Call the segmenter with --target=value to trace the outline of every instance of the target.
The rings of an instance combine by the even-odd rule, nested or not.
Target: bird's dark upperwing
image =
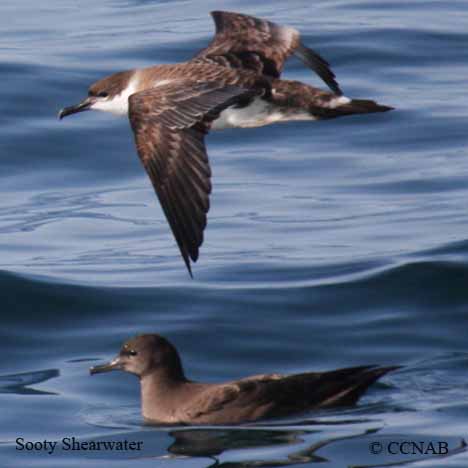
[[[192,411],[188,413],[191,418],[210,418],[214,421],[224,419],[235,423],[238,416],[240,420],[256,419],[260,417],[278,417],[309,409],[324,408],[354,405],[367,388],[388,372],[398,369],[398,366],[385,367],[361,366],[362,367],[347,368],[326,372],[296,374],[287,376],[275,375],[255,376],[222,385],[216,386],[199,397]]]
[[[268,21],[237,13],[218,11],[211,12],[216,28],[216,34],[209,46],[197,54],[193,60],[211,60],[226,66],[247,68],[260,74],[276,78],[280,76],[287,58],[293,54],[297,56],[304,64],[314,70],[336,95],[343,94],[327,61],[316,52],[301,43],[299,32],[294,28],[280,26]]]
[[[259,92],[217,82],[194,82],[186,80],[180,80],[132,95],[129,99],[129,117],[135,137],[138,154],[151,180],[190,274],[191,274],[190,259],[196,262],[203,237],[209,206],[209,195],[211,191],[211,173],[203,136],[209,131],[210,123],[227,107],[248,96]]]
[[[217,385],[200,395],[185,411],[185,418],[189,421],[194,421],[202,423],[225,424],[231,424],[243,422],[261,417],[267,411],[271,404],[271,400],[264,398],[263,391],[263,380],[251,380],[247,379],[221,385]]]

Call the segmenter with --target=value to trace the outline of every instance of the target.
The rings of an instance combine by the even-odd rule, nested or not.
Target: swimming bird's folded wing
[[[381,377],[391,371],[398,369],[397,366],[388,367],[360,366],[362,367],[346,368],[320,373],[309,373],[297,374],[288,376],[277,383],[273,382],[269,387],[265,389],[266,395],[278,395],[275,406],[271,411],[270,416],[279,416],[294,410],[300,410],[318,408],[325,408],[354,405],[368,388]]]
[[[197,421],[203,423],[233,423],[251,420],[256,420],[262,417],[279,417],[298,412],[311,409],[325,408],[354,405],[370,385],[388,372],[398,369],[398,366],[380,368],[371,366],[364,366],[319,373],[305,373],[286,376],[274,375],[254,376],[226,384],[213,387],[206,392],[201,394],[188,414],[188,420]]]
[[[198,53],[194,60],[210,60],[231,68],[247,68],[260,74],[276,78],[280,76],[287,58],[293,54],[297,56],[304,64],[316,72],[335,94],[341,95],[342,93],[328,62],[316,52],[301,43],[299,32],[295,28],[280,26],[271,22],[250,16],[231,12],[213,11],[211,14],[214,20],[217,32],[209,46]]]
[[[232,424],[260,418],[267,412],[272,402],[263,398],[262,392],[264,380],[252,379],[244,379],[234,382],[213,386],[203,393],[186,408],[182,408],[182,420],[204,424],[208,423],[219,424]]]
[[[210,123],[227,107],[256,92],[238,87],[215,82],[204,83],[180,80],[132,95],[129,99],[129,117],[135,137],[138,154],[150,178],[190,274],[191,274],[190,259],[196,262],[203,239],[203,232],[206,226],[209,207],[209,195],[211,191],[211,172],[204,142],[205,134],[209,131]]]

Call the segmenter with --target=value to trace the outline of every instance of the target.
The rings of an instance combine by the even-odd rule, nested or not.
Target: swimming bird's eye
[[[98,95],[98,97],[100,97],[104,98],[108,97],[108,93],[106,92],[100,92]]]
[[[131,351],[128,351],[128,354],[131,356],[136,356],[138,354],[137,351],[133,350],[129,350]]]

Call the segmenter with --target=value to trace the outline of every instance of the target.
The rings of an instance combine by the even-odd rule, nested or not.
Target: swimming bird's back
[[[379,368],[368,366],[364,366],[319,373],[306,373],[287,376],[275,375],[256,376],[221,385],[210,386],[195,399],[184,412],[185,422],[201,424],[232,424],[264,418],[280,417],[307,410],[354,405],[370,385],[388,372],[396,369],[396,367],[385,367]]]

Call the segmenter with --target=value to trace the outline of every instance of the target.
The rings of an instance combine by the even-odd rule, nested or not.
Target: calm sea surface
[[[466,1],[287,0],[245,1],[48,0],[3,0],[0,5],[0,268],[1,326],[0,333],[0,467],[234,467],[320,464],[324,468],[367,466],[468,467],[463,439],[468,439],[468,100],[468,11]],[[112,72],[151,64],[183,61],[207,44],[214,30],[208,12],[214,8],[245,12],[299,28],[306,43],[328,58],[347,96],[375,99],[398,109],[392,113],[218,133],[208,137],[214,187],[206,238],[190,281],[151,186],[137,158],[128,122],[95,112],[57,121],[58,108],[80,101],[93,81]],[[140,417],[138,381],[122,372],[90,378],[88,367],[113,356],[126,338],[140,332],[157,332],[170,338],[181,352],[189,377],[212,382],[265,372],[299,372],[365,364],[404,365],[372,387],[356,408],[300,415],[289,419],[231,428],[167,428],[146,426]],[[57,441],[71,436],[80,441],[115,440],[144,441],[142,452],[16,451],[16,439]],[[390,442],[446,443],[448,455],[387,453]],[[321,86],[319,80],[298,62],[290,60],[286,76]],[[371,453],[379,443],[384,448],[381,454]]]

